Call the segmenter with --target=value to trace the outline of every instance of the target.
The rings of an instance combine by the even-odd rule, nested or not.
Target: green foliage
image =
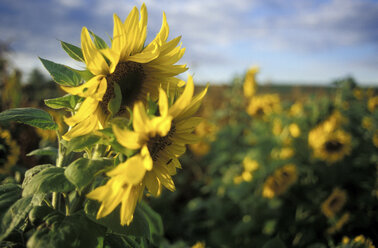
[[[51,61],[40,58],[41,61],[44,66],[48,71],[52,77],[55,82],[61,85],[66,86],[77,86],[79,85],[81,81],[81,77],[76,71],[72,70],[67,66],[60,64],[55,63]]]
[[[64,174],[65,170],[64,168],[60,168],[52,166],[43,169],[39,171],[32,176],[28,182],[23,184],[23,194],[22,192],[23,197],[31,195],[38,193],[65,192],[73,191],[74,186],[68,181]]]
[[[77,61],[81,62],[85,62],[84,59],[83,54],[81,48],[78,47],[74,45],[61,41],[61,45],[62,47],[70,57]]]
[[[114,94],[115,94],[114,98],[111,99],[108,104],[108,109],[110,112],[112,117],[116,115],[120,109],[121,105],[122,97],[121,90],[118,84],[116,83],[114,83]]]
[[[38,128],[50,130],[54,130],[58,128],[57,124],[55,123],[50,114],[42,110],[33,108],[18,108],[6,110],[0,113],[0,124],[5,124],[14,121],[26,124]]]
[[[96,145],[101,139],[101,137],[96,135],[90,134],[86,135],[85,135],[73,138],[70,142],[66,142],[64,143],[67,149],[68,154],[70,151],[80,152],[87,148],[87,149],[92,147]]]
[[[64,173],[67,179],[79,189],[80,191],[87,186],[94,180],[95,176],[99,174],[112,168],[114,161],[111,159],[91,159],[81,158],[76,160],[70,164],[67,168]]]
[[[53,109],[62,109],[64,108],[70,111],[74,111],[77,105],[81,100],[82,99],[78,96],[67,94],[66,96],[51,99],[47,99],[44,101],[47,106]]]

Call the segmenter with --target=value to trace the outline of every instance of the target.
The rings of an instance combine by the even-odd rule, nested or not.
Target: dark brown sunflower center
[[[130,107],[138,98],[141,92],[143,83],[145,78],[145,73],[142,64],[130,61],[125,62],[120,62],[117,66],[114,72],[106,77],[108,85],[108,89],[104,97],[104,101],[105,103],[105,98],[114,97],[114,83],[117,83],[120,87],[122,96],[122,100],[121,105]]]
[[[335,140],[330,140],[332,141],[328,141],[325,143],[325,147],[328,152],[335,152],[340,151],[343,145],[339,141]]]
[[[338,198],[333,198],[329,203],[330,208],[333,208],[339,205],[340,199]]]
[[[0,138],[0,168],[4,166],[6,162],[9,151],[10,153],[10,148],[6,142],[6,140],[1,138]]]
[[[175,125],[174,127],[173,122],[170,130],[167,135],[162,137],[158,135],[157,135],[154,137],[150,138],[147,144],[148,149],[150,153],[151,158],[155,161],[157,160],[159,156],[159,152],[163,150],[168,146],[172,144],[171,138],[172,138],[176,130],[175,129]]]

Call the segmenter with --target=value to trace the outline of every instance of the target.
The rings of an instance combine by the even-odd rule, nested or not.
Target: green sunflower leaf
[[[40,58],[39,58],[44,66],[50,74],[55,82],[61,85],[66,86],[77,86],[80,84],[81,80],[81,76],[75,71],[64,65],[60,64],[58,64],[54,62]]]
[[[98,244],[101,236],[105,235],[105,228],[91,221],[82,213],[76,213],[71,216],[65,216],[55,210],[44,218],[44,223],[41,224],[29,239],[27,243],[27,247],[54,247],[58,248],[73,247],[99,247]]]
[[[43,148],[34,150],[28,153],[27,156],[48,156],[52,158],[54,161],[57,157],[58,151],[58,149],[54,147],[45,147]]]
[[[76,60],[76,61],[85,62],[83,55],[82,50],[81,48],[71,44],[61,41],[61,45],[62,47],[70,57]]]
[[[95,76],[90,72],[90,71],[86,69],[87,70],[78,70],[71,68],[69,68],[73,71],[74,71],[81,76],[81,77],[84,81],[88,81],[93,77]]]
[[[71,151],[80,152],[87,148],[90,148],[97,144],[97,142],[101,140],[101,137],[93,134],[86,134],[88,135],[84,135],[76,137],[72,139],[68,142],[65,142],[65,146],[67,147],[67,153],[70,153]]]
[[[0,185],[0,219],[1,219],[3,215],[9,207],[17,201],[21,196],[22,190],[20,186],[16,184],[12,183],[7,183],[9,184]]]
[[[91,31],[89,31],[89,32],[92,36],[94,40],[94,43],[97,49],[103,49],[108,48],[108,46],[104,40],[95,34]]]
[[[113,163],[114,163],[112,159],[92,159],[80,158],[69,165],[65,171],[65,175],[68,180],[78,188],[81,190],[88,185],[89,185],[96,175],[107,170],[112,167]]]
[[[50,114],[42,110],[33,108],[14,108],[16,109],[12,109],[6,110],[0,113],[0,124],[3,123],[7,123],[13,121],[14,121],[26,124],[35,127],[43,129],[51,130],[55,130],[59,127],[58,126],[53,120],[53,119],[50,115]]]
[[[113,116],[118,113],[118,112],[120,109],[122,98],[121,90],[118,84],[116,83],[114,83],[114,91],[115,97],[110,100],[108,104],[108,109],[110,112],[112,116]]]
[[[81,100],[82,98],[78,96],[74,95],[67,94],[67,95],[61,97],[50,99],[43,100],[48,107],[55,109],[61,109],[65,108],[69,110],[70,111],[74,111],[76,106]]]
[[[149,224],[150,231],[151,237],[152,242],[156,243],[155,242],[159,240],[157,239],[162,236],[163,236],[164,232],[163,223],[160,215],[153,210],[150,206],[143,201],[141,201],[139,205],[139,208],[148,222]]]
[[[264,248],[286,248],[285,244],[277,237],[274,237],[276,238],[270,240],[266,243],[265,244],[263,247]]]
[[[40,171],[30,179],[30,181],[26,183],[23,183],[23,189],[22,195],[25,197],[37,193],[65,192],[68,192],[74,189],[74,185],[71,184],[65,176],[64,173],[65,169],[57,167],[49,167]]]
[[[0,242],[5,238],[16,228],[24,221],[27,215],[33,207],[39,205],[43,201],[45,194],[33,194],[18,200],[8,209],[1,220],[0,227]]]
[[[129,226],[125,225],[123,227],[120,223],[120,206],[117,207],[113,212],[106,216],[100,219],[96,219],[97,212],[99,208],[100,204],[96,201],[92,200],[87,200],[85,204],[85,208],[84,209],[87,215],[91,220],[104,226],[110,229],[114,233],[126,236],[130,235],[138,237],[150,238],[150,229],[149,224],[145,216],[138,206],[136,208],[134,214],[133,220]]]

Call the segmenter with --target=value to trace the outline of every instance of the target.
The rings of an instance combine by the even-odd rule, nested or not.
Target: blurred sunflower
[[[312,148],[314,157],[321,159],[329,163],[333,163],[338,161],[342,159],[351,152],[351,135],[342,130],[339,126],[343,121],[344,123],[344,118],[337,112],[336,112],[327,119],[327,120],[316,127],[309,132],[308,139],[308,143]]]
[[[295,138],[299,137],[301,133],[301,131],[298,125],[299,124],[293,123],[291,123],[288,128],[289,130],[290,135]]]
[[[334,188],[332,192],[328,197],[322,204],[321,206],[321,210],[324,215],[329,218],[333,218],[342,208],[345,204],[347,199],[347,192],[338,188]]]
[[[370,239],[363,236],[364,235],[360,235],[351,240],[348,237],[344,236],[342,240],[342,244],[353,245],[360,245],[358,246],[346,246],[349,247],[356,247],[371,248],[375,248],[374,244],[373,243]],[[361,246],[362,245],[364,246]]]
[[[257,90],[257,86],[256,79],[255,80],[256,75],[259,71],[259,69],[257,66],[253,66],[247,71],[244,82],[243,87],[244,96],[248,99],[255,95],[255,94]]]
[[[262,193],[263,197],[270,198],[281,195],[285,192],[286,192],[289,187],[296,182],[298,177],[297,172],[296,166],[293,164],[288,164],[278,169],[270,176],[265,180]]]
[[[195,243],[191,248],[205,248],[206,247],[205,242],[199,242],[199,241]]]
[[[20,153],[20,149],[16,142],[17,141],[12,140],[10,132],[7,130],[3,130],[0,126],[0,174],[9,174],[11,169],[16,163],[18,160]]]
[[[374,96],[374,97],[369,98],[368,103],[368,108],[370,112],[374,112],[376,109],[378,105],[378,96]]]
[[[275,112],[279,112],[281,109],[280,100],[279,95],[275,94],[263,94],[265,95],[261,95],[252,97],[248,105],[246,110],[248,114],[254,117],[262,117],[266,115],[268,115]]]
[[[340,231],[345,224],[349,221],[350,217],[350,213],[348,212],[346,213],[344,213],[337,221],[334,225],[327,229],[327,233],[332,235],[333,234]]]
[[[132,107],[136,101],[145,101],[148,93],[154,101],[158,96],[158,89],[160,85],[165,89],[169,83],[171,90],[175,89],[180,80],[173,77],[187,70],[186,65],[174,65],[183,55],[185,50],[178,46],[181,36],[167,42],[169,30],[165,14],[163,14],[163,22],[160,31],[150,43],[145,46],[147,34],[147,9],[143,3],[140,14],[136,6],[123,23],[114,13],[114,21],[113,38],[111,42],[111,48],[98,48],[97,42],[93,43],[89,31],[84,26],[81,35],[81,45],[85,64],[87,68],[94,76],[88,81],[78,87],[62,87],[62,89],[71,94],[81,96],[85,99],[76,113],[71,117],[65,118],[65,122],[72,128],[62,137],[67,140],[103,128],[110,113],[108,107],[109,102],[116,96],[116,92],[118,88],[122,96],[121,105],[121,112],[127,107]]]
[[[257,170],[259,167],[258,161],[250,159],[248,156],[244,158],[243,163],[243,172],[239,175],[234,177],[233,182],[234,180],[234,184],[239,184],[244,181],[247,182],[248,182],[252,181],[253,177],[253,172]]]
[[[378,148],[378,131],[377,129],[374,133],[373,138],[372,138],[374,146]]]
[[[289,110],[289,115],[292,116],[298,116],[302,115],[304,110],[303,111],[303,106],[302,102],[298,101],[297,101],[293,104],[292,105]]]
[[[195,128],[195,133],[201,138],[199,142],[194,144],[190,144],[189,147],[190,149],[196,156],[201,157],[207,154],[210,150],[210,143],[214,141],[215,140],[216,126],[212,124],[206,120],[204,120]]]
[[[109,214],[121,203],[121,209],[120,216],[122,225],[129,225],[132,220],[137,201],[141,199],[145,188],[154,196],[159,196],[163,186],[172,191],[176,190],[171,176],[176,174],[176,168],[182,168],[178,159],[185,151],[186,144],[194,143],[199,139],[193,132],[196,126],[201,122],[202,118],[198,117],[191,117],[196,113],[208,88],[193,98],[194,85],[191,77],[189,77],[188,82],[182,94],[173,105],[169,107],[169,102],[166,93],[161,89],[159,89],[159,112],[160,116],[156,116],[151,119],[147,114],[142,102],[135,103],[133,110],[133,131],[125,129],[116,124],[112,125],[115,136],[118,142],[123,146],[130,149],[140,149],[140,153],[137,154],[107,173],[110,179],[106,184],[95,189],[87,195],[88,198],[96,200],[102,203],[96,218],[101,218]]]

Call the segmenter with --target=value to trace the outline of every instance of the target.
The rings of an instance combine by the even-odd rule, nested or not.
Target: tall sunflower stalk
[[[45,129],[56,130],[59,145],[56,150],[57,160],[55,165],[39,165],[26,172],[22,189],[15,187],[9,189],[20,193],[3,217],[3,226],[9,227],[1,229],[0,241],[7,240],[14,230],[23,232],[19,224],[24,220],[28,220],[33,231],[26,245],[30,247],[58,247],[64,243],[64,247],[97,247],[117,241],[135,247],[144,242],[158,244],[156,236],[162,235],[161,218],[142,199],[147,195],[158,197],[165,188],[173,192],[175,188],[173,177],[181,167],[178,158],[186,152],[186,144],[195,144],[199,138],[194,134],[194,130],[201,121],[200,117],[194,117],[208,89],[194,96],[194,84],[191,75],[186,82],[175,77],[187,70],[186,65],[177,64],[186,49],[181,48],[180,37],[168,40],[169,29],[165,14],[160,31],[150,43],[146,44],[147,32],[147,10],[144,3],[139,11],[135,6],[124,21],[114,14],[114,27],[110,45],[84,26],[81,33],[81,47],[61,41],[63,48],[70,57],[83,63],[85,70],[78,70],[43,59],[41,61],[53,78],[67,94],[58,98],[45,100],[46,105],[54,109],[63,109],[70,112],[63,118],[69,129],[62,131],[47,112],[29,108],[8,110],[0,114],[0,121],[18,121]]]

